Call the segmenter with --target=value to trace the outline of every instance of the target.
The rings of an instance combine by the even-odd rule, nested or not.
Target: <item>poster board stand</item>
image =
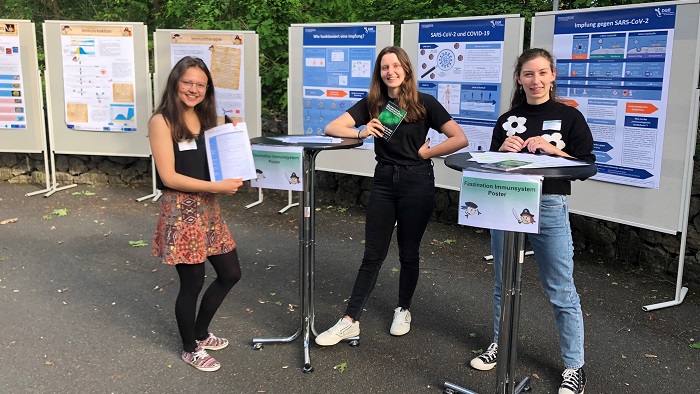
[[[643,310],[648,311],[681,304],[687,292],[682,280],[686,246],[698,117],[698,76],[700,69],[700,3],[696,0],[683,0],[588,9],[541,12],[533,16],[531,46],[547,49],[557,58],[558,81],[562,96],[573,101],[592,127],[596,148],[594,152],[599,159],[599,176],[587,182],[573,185],[570,206],[572,213],[673,235],[681,236],[675,296],[672,301],[643,306]],[[640,145],[630,140],[645,133],[654,133],[654,139],[645,138],[647,154],[642,154]],[[609,83],[602,82],[607,72],[614,77]],[[651,123],[642,125],[638,121]]]
[[[15,153],[43,153],[45,189],[25,194],[29,196],[40,194],[50,189],[50,173],[45,123],[44,106],[41,85],[42,78],[38,63],[35,23],[28,20],[0,19],[0,46],[3,52],[0,61],[0,131],[3,137],[0,141],[0,152]]]
[[[49,149],[46,138],[45,120],[42,115],[41,122],[41,126],[42,142],[44,146],[43,152],[44,164],[44,170],[45,188],[41,190],[33,191],[35,192],[26,193],[25,196],[32,196],[49,192],[52,188],[52,185],[55,185],[55,179],[51,178],[51,174],[49,164]],[[41,108],[44,108],[44,103],[43,96],[40,91],[38,95],[40,102]],[[42,80],[41,72],[37,72],[37,80]]]
[[[45,47],[47,105],[53,187],[45,196],[49,196],[58,191],[77,186],[69,185],[58,187],[56,180],[56,167],[55,154],[139,157],[149,157],[147,126],[151,111],[151,93],[150,84],[136,81],[150,81],[147,30],[143,23],[135,22],[46,21],[42,24]]]

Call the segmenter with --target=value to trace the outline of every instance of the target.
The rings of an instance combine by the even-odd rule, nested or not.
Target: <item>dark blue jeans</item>
[[[414,166],[399,166],[390,164],[378,163],[375,168],[372,189],[366,212],[365,239],[365,251],[345,314],[358,321],[363,308],[375,286],[381,266],[386,258],[396,222],[400,266],[401,264],[398,306],[409,309],[419,276],[419,252],[421,240],[433,211],[435,196],[434,175],[432,162]]]

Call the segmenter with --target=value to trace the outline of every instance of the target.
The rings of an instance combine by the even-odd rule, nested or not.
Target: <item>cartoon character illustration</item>
[[[262,170],[258,169],[256,169],[256,180],[259,181],[265,178],[265,177]]]
[[[519,216],[516,212],[514,208],[512,211],[514,216],[518,222],[518,223],[523,224],[534,224],[535,222],[534,216],[530,213],[529,209],[525,208]]]
[[[300,182],[300,178],[295,174],[297,173],[293,172],[292,173],[289,179],[289,183],[292,184],[299,184]]]
[[[478,215],[482,214],[478,209],[478,205],[473,202],[465,202],[465,205],[462,206],[461,209],[465,210],[465,215],[467,218],[474,215]]]

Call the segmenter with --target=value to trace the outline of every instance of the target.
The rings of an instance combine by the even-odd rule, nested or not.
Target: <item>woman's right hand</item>
[[[513,135],[506,138],[505,140],[499,149],[499,151],[514,152],[520,152],[524,146],[524,142],[521,137]]]
[[[217,187],[217,193],[219,193],[231,195],[236,193],[238,189],[242,186],[243,182],[241,178],[229,178],[218,182],[214,182]]]
[[[374,118],[369,122],[368,122],[361,134],[363,139],[369,138],[369,136],[373,136],[378,138],[382,138],[384,128],[380,121],[376,118]]]

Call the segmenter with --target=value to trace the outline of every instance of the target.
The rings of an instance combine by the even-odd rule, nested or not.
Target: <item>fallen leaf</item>
[[[65,208],[61,209],[57,209],[53,210],[52,214],[60,217],[65,216],[68,214],[68,210]]]
[[[0,220],[0,225],[3,225],[17,222],[18,220],[18,218],[11,218],[13,219],[8,219],[1,221]]]

